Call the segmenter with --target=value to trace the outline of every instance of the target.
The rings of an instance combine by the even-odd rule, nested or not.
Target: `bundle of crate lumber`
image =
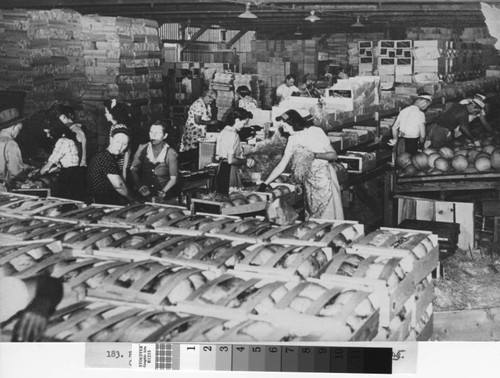
[[[430,233],[396,229],[382,229],[364,236],[363,226],[354,222],[317,220],[280,227],[258,219],[247,219],[211,214],[191,214],[184,208],[154,204],[135,205],[127,207],[86,206],[53,198],[44,199],[6,194],[0,196],[0,271],[2,275],[24,278],[45,273],[61,279],[65,288],[64,299],[51,319],[44,337],[45,341],[238,341],[285,341],[404,340],[428,338],[432,320],[432,285],[429,275],[437,263],[437,236]],[[12,329],[7,327],[1,333],[7,336]]]
[[[54,100],[69,100],[77,98],[85,87],[85,79],[82,56],[83,48],[80,42],[82,16],[75,11],[55,9],[51,10],[30,10],[17,9],[13,10],[0,10],[0,89],[22,91],[27,92],[25,107],[28,115],[46,109]]]

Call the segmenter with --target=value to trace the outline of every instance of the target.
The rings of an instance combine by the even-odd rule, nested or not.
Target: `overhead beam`
[[[226,49],[232,48],[231,47],[231,46],[244,36],[247,33],[248,29],[247,30],[246,28],[241,30],[235,35],[226,43]]]
[[[182,45],[182,50],[184,50],[189,46],[195,42],[210,26],[211,25],[204,25],[196,32],[193,35],[186,43]]]

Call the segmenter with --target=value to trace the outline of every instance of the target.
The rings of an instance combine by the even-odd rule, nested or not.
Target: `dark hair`
[[[166,122],[159,120],[158,120],[151,124],[149,129],[154,126],[161,126],[163,130],[164,133],[168,133],[168,129],[169,127]]]
[[[74,141],[75,143],[79,143],[76,137],[76,133],[71,130],[68,126],[64,125],[60,122],[58,123],[51,123],[48,127],[49,132],[52,137],[56,141],[63,137],[67,138]]]
[[[276,117],[277,122],[278,121],[283,121],[292,126],[293,130],[296,131],[300,131],[308,127],[308,120],[304,119],[298,112],[292,109],[285,111],[281,116]]]
[[[104,100],[104,105],[107,109],[113,118],[118,124],[122,124],[126,126],[130,126],[131,121],[131,117],[130,108],[126,103],[120,102],[116,102],[113,107],[113,100]]]
[[[285,80],[288,81],[288,80],[293,78],[296,82],[296,76],[293,74],[289,74],[287,75]]]
[[[126,135],[129,137],[130,137],[130,133],[128,129],[129,128],[123,127],[125,126],[121,126],[116,128],[110,133],[110,137],[114,137],[116,135],[121,133]]]
[[[64,115],[69,118],[73,120],[74,120],[75,116],[75,111],[73,107],[67,105],[57,104],[50,109],[50,110],[52,114],[58,118],[59,116]]]
[[[254,115],[250,112],[242,108],[236,108],[229,113],[226,118],[226,124],[232,126],[234,125],[236,120],[252,119]]]
[[[244,86],[239,86],[236,90],[237,93],[243,97],[244,97],[250,94],[251,92],[251,91],[247,86],[243,85]]]

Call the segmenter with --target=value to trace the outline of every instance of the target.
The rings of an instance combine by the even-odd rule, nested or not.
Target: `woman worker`
[[[198,162],[199,146],[199,141],[206,136],[206,129],[207,125],[216,125],[218,121],[212,119],[211,104],[216,100],[217,96],[216,92],[212,90],[205,90],[200,98],[193,102],[189,109],[186,123],[183,132],[180,149],[180,158],[185,162]]]
[[[177,181],[178,175],[177,152],[166,143],[167,133],[167,125],[161,121],[157,121],[150,126],[149,136],[151,142],[140,145],[134,156],[131,168],[131,176],[133,181],[141,196],[146,197],[154,196],[164,200],[174,198],[173,189]]]
[[[248,159],[244,158],[239,136],[238,133],[253,117],[252,113],[242,108],[237,108],[229,113],[226,119],[227,126],[221,131],[217,139],[216,150],[216,155],[220,162],[216,178],[216,189],[218,193],[225,194],[229,193],[230,188],[241,188],[241,183],[239,171],[239,166],[246,165],[251,168],[256,162],[252,159]]]
[[[129,138],[129,130],[125,127],[116,127],[111,133],[110,143],[107,149],[96,154],[90,162],[88,169],[88,186],[90,194],[92,198],[92,202],[97,203],[115,205],[121,205],[127,201],[133,201],[134,197],[132,193],[127,187],[123,179],[117,160],[119,155],[123,153],[128,148]]]
[[[288,110],[275,120],[281,121],[286,132],[290,134],[282,159],[266,180],[259,187],[260,192],[265,190],[267,186],[282,174],[290,161],[295,158],[295,165],[302,164],[296,160],[305,160],[304,156],[309,156],[312,160],[310,167],[300,170],[304,173],[301,178],[304,189],[306,212],[307,218],[338,219],[344,219],[339,182],[335,171],[330,163],[337,159],[337,155],[331,144],[329,139],[321,128],[314,126],[308,127],[307,123],[296,110]]]
[[[108,122],[111,124],[109,137],[111,138],[111,134],[116,128],[123,127],[130,129],[131,125],[131,120],[130,107],[126,104],[122,102],[118,102],[116,99],[104,100],[105,112],[105,116]],[[130,161],[130,157],[131,153],[130,148],[128,148],[120,154],[119,158],[118,163],[123,179],[126,180],[127,178],[127,171],[129,167]]]
[[[254,98],[250,96],[252,94],[251,93],[250,89],[246,86],[239,86],[236,90],[237,96],[238,94],[237,102],[237,106],[238,108],[242,108],[248,111],[258,108],[257,102]]]

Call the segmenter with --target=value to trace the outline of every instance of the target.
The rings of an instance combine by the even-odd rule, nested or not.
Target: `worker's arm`
[[[40,174],[42,175],[50,171],[51,169],[51,168],[56,164],[49,160],[40,170]]]
[[[419,124],[419,140],[422,145],[425,142],[426,138],[426,128],[425,121]]]
[[[160,195],[163,194],[162,197],[166,195],[170,189],[172,189],[177,182],[178,181],[178,177],[176,176],[171,176],[169,180],[165,186],[162,190],[160,194]]]
[[[398,117],[394,123],[392,127],[392,134],[394,139],[397,139],[399,135],[400,122],[399,115]]]
[[[492,133],[494,132],[493,129],[487,120],[485,114],[481,113],[479,116],[479,118],[481,122],[484,127],[488,132]]]
[[[217,120],[203,120],[201,115],[195,114],[194,117],[195,123],[198,125],[215,125],[217,122]]]
[[[315,160],[316,159],[320,159],[332,162],[336,160],[338,156],[332,145],[329,142],[329,144],[325,146],[325,147],[327,151],[326,152],[318,153],[314,153]]]
[[[129,190],[121,176],[117,174],[107,174],[107,176],[114,188],[119,194],[131,201],[135,200],[133,193]]]
[[[133,159],[130,170],[130,174],[133,182],[138,191],[142,186],[139,173],[142,163],[140,159],[140,157],[144,149],[145,147],[146,149],[147,144],[146,144],[139,146],[133,158]]]
[[[290,161],[292,155],[290,154],[284,154],[281,160],[268,177],[264,182],[265,185],[269,185],[272,182],[284,172],[287,166]]]

